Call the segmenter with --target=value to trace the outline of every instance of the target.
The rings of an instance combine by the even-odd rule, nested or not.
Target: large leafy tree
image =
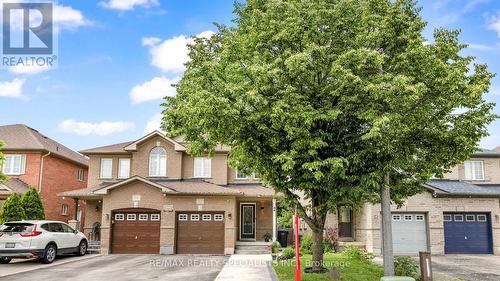
[[[21,200],[21,196],[16,193],[12,193],[7,199],[4,203],[1,210],[0,211],[0,222],[5,223],[3,222],[17,221],[21,220],[26,219],[24,211],[22,207]]]
[[[29,190],[22,195],[21,200],[22,207],[24,211],[26,219],[31,220],[44,220],[45,218],[44,211],[44,207],[41,198],[39,194],[32,186]]]
[[[441,175],[452,166],[467,158],[476,148],[476,144],[486,133],[486,125],[495,117],[490,113],[492,105],[483,101],[482,94],[488,90],[491,75],[485,65],[472,65],[473,58],[459,55],[465,45],[459,43],[457,31],[436,30],[433,43],[426,42],[422,35],[424,25],[412,0],[371,0],[315,1],[249,0],[244,4],[236,4],[234,27],[219,26],[219,32],[209,39],[198,39],[190,48],[190,57],[185,74],[177,86],[177,97],[166,97],[163,128],[172,135],[183,135],[190,143],[189,152],[195,154],[212,153],[218,144],[231,145],[230,163],[242,171],[259,173],[265,182],[286,195],[291,208],[297,207],[302,217],[313,231],[313,258],[315,269],[321,269],[323,249],[322,239],[326,214],[341,204],[355,207],[367,201],[380,202],[382,192],[391,191],[392,200],[397,203],[421,191],[420,185],[432,175]],[[454,114],[458,108],[466,109],[460,114]]]

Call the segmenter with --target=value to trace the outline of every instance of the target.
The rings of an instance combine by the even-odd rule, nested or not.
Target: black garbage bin
[[[287,247],[287,246],[289,231],[285,229],[280,229],[282,230],[278,230],[278,241],[283,248]]]

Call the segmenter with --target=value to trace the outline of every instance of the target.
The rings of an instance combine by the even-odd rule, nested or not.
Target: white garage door
[[[393,246],[395,255],[416,255],[420,251],[427,251],[427,246],[426,215],[422,213],[392,213]]]

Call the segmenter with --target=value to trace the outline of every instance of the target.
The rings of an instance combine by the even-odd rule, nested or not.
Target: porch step
[[[271,243],[269,242],[249,242],[237,241],[236,243],[235,254],[248,255],[270,254],[271,254]]]
[[[87,253],[90,254],[100,254],[101,250],[101,245],[100,241],[88,241],[87,249]]]

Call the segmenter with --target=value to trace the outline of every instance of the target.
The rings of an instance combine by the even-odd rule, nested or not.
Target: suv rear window
[[[3,228],[0,228],[0,232],[4,232],[23,233],[31,233],[33,229],[34,225],[30,223],[5,223]]]

